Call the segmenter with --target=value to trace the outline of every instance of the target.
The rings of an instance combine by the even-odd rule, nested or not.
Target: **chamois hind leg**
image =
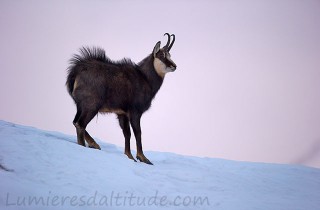
[[[77,140],[79,145],[85,146],[85,138],[87,138],[87,141],[89,145],[89,147],[100,148],[99,146],[88,133],[86,130],[85,131],[87,125],[93,118],[97,113],[97,111],[94,111],[84,110],[78,106],[77,107],[77,113],[73,122],[74,126],[76,127],[77,135]]]
[[[101,150],[100,146],[96,143],[94,139],[90,136],[88,132],[85,130],[85,140],[87,141],[89,149],[90,148],[92,148]]]
[[[130,117],[130,122],[135,135],[137,147],[137,154],[136,158],[140,161],[148,164],[153,165],[145,156],[143,153],[142,147],[141,136],[141,128],[140,124],[141,114],[132,114]]]
[[[121,128],[123,132],[123,134],[125,138],[125,148],[124,155],[125,153],[128,157],[130,159],[134,160],[136,163],[136,161],[132,155],[130,147],[130,142],[131,134],[129,120],[127,116],[122,114],[119,114],[118,117],[119,123]]]
[[[80,145],[85,146],[84,135],[84,133],[78,124],[78,121],[80,117],[82,112],[79,106],[77,106],[77,112],[73,121],[74,126],[76,127],[77,139],[77,143]]]

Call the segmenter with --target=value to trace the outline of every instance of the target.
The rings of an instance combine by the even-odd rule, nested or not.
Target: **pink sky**
[[[1,100],[0,119],[50,130],[76,135],[72,122],[76,109],[64,86],[68,61],[81,46],[98,46],[103,47],[109,57],[116,60],[127,56],[137,63],[149,54],[158,40],[166,43],[165,32],[176,34],[176,42],[171,50],[172,58],[178,67],[176,72],[168,74],[161,89],[153,102],[153,106],[142,118],[142,138],[144,150],[167,151],[181,154],[250,161],[281,163],[299,163],[320,168],[320,1],[314,0],[207,1],[41,1],[17,1],[1,0],[0,5],[0,57],[0,96]],[[124,139],[115,115],[100,115],[89,124],[88,131],[98,139],[124,147]],[[134,149],[135,141],[134,137],[131,141]]]

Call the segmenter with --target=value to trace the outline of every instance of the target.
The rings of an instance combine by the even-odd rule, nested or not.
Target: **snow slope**
[[[54,132],[45,131],[30,127],[17,125],[0,120],[0,209],[189,209],[232,210],[320,210],[320,169],[293,165],[287,165],[241,162],[209,158],[202,158],[185,156],[168,153],[152,152],[146,152],[147,157],[153,162],[153,166],[141,163],[136,163],[128,159],[123,153],[123,149],[116,146],[98,141],[102,149],[101,151],[82,147],[76,144],[76,137]]]

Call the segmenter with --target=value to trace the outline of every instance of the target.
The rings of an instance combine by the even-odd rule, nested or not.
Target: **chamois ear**
[[[153,50],[153,56],[155,57],[157,52],[159,52],[161,43],[162,42],[158,41],[155,46]]]

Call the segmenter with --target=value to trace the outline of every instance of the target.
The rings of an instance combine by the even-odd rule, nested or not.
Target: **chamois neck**
[[[163,82],[163,78],[158,75],[154,67],[153,61],[154,61],[153,55],[151,54],[140,62],[138,64],[139,68],[140,66],[140,71],[145,75],[152,90],[154,95],[155,95],[160,88]]]

